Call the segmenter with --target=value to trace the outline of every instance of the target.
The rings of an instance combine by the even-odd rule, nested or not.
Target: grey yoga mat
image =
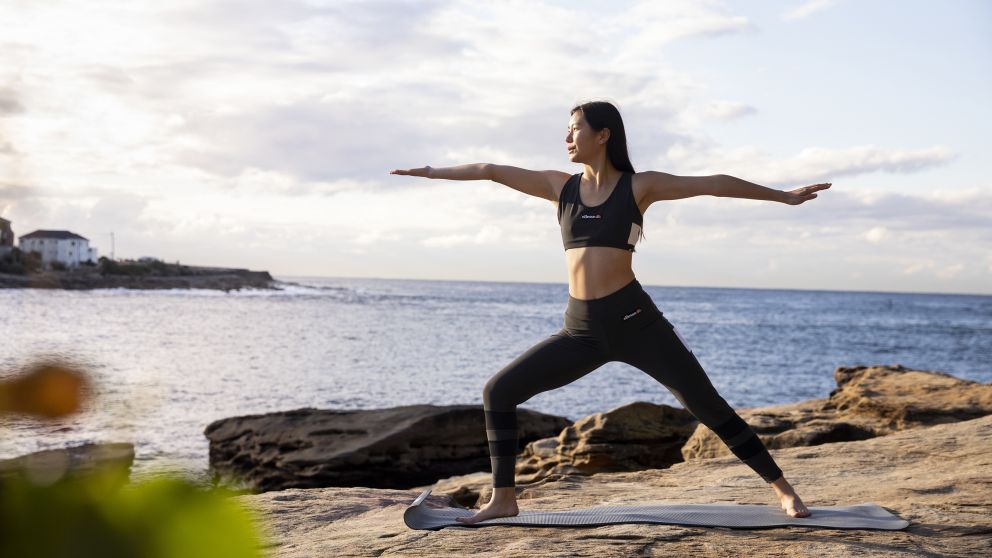
[[[404,520],[407,526],[413,529],[437,530],[447,526],[476,527],[499,525],[550,527],[586,527],[622,523],[644,523],[741,528],[757,528],[787,526],[805,526],[850,529],[868,529],[899,530],[907,527],[910,523],[894,515],[876,504],[868,503],[846,506],[807,506],[812,514],[804,519],[787,516],[780,507],[761,505],[725,504],[668,504],[606,505],[560,511],[521,511],[517,516],[490,519],[472,524],[459,523],[455,518],[473,515],[474,511],[462,508],[434,508],[422,505],[432,489],[425,489],[404,512]]]

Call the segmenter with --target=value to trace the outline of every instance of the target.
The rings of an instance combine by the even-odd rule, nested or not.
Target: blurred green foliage
[[[64,462],[48,458],[43,460],[24,459],[0,468],[0,558],[209,558],[254,558],[262,556],[262,541],[255,526],[261,521],[231,497],[237,493],[224,488],[205,488],[176,476],[161,475],[151,480],[129,483],[130,461],[108,460],[73,468],[67,456]],[[46,421],[77,414],[89,402],[90,372],[70,362],[44,359],[26,366],[23,373],[10,377],[0,377],[0,415],[26,415]]]
[[[39,483],[26,473],[6,478],[0,483],[0,557],[59,558],[122,557],[175,558],[245,558],[262,556],[262,542],[256,528],[257,518],[231,498],[232,493],[220,488],[204,489],[180,478],[164,476],[139,483],[127,483],[127,469],[109,468],[82,476],[66,476],[52,483]]]

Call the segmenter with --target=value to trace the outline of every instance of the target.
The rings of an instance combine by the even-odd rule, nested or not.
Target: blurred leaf
[[[59,418],[78,412],[86,400],[90,384],[87,374],[81,369],[70,364],[57,361],[48,361],[32,365],[24,374],[0,382],[0,413],[20,413],[38,416],[44,418]]]
[[[80,478],[67,478],[46,486],[36,485],[25,477],[9,478],[0,485],[0,557],[76,558],[101,557],[199,558],[253,558],[261,556],[261,541],[255,526],[256,519],[221,489],[204,489],[182,479],[166,477],[118,487],[113,471]]]

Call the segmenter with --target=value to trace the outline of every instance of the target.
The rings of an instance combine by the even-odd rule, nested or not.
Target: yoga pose
[[[471,164],[451,167],[392,170],[391,174],[458,180],[491,180],[556,204],[569,276],[569,296],[562,329],[537,343],[498,372],[487,383],[482,394],[492,467],[493,489],[490,501],[473,516],[457,518],[463,524],[518,514],[514,479],[517,445],[516,407],[535,395],[570,383],[611,361],[620,361],[642,370],[666,386],[690,413],[719,436],[732,452],[772,486],[786,513],[797,518],[811,515],[755,433],[716,390],[688,345],[636,280],[631,267],[635,243],[642,237],[643,214],[653,202],[706,195],[774,201],[796,205],[817,197],[816,191],[831,187],[829,182],[785,191],[771,189],[727,175],[681,176],[652,171],[635,173],[629,159],[624,128],[619,111],[609,102],[593,101],[572,108],[565,140],[571,162],[584,164],[584,172],[572,175],[558,171],[533,171],[505,165]]]

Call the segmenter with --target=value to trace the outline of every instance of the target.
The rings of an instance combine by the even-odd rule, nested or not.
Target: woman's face
[[[592,160],[591,155],[604,146],[598,142],[601,136],[591,129],[585,120],[581,111],[577,111],[572,114],[568,124],[568,131],[565,139],[570,161],[577,162],[581,160]]]

